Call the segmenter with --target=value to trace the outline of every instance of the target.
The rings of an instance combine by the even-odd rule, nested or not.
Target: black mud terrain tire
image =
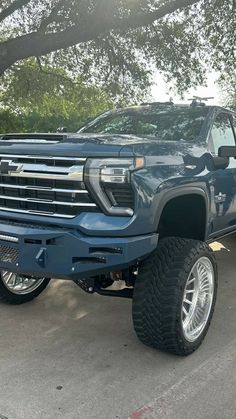
[[[134,290],[133,303],[133,318],[134,328],[139,339],[145,344],[166,352],[184,356],[188,355],[195,351],[201,344],[208,330],[212,317],[216,300],[217,288],[217,267],[215,257],[208,245],[202,242],[190,239],[175,238],[174,237],[161,240],[156,250],[143,263],[140,267]],[[205,325],[200,335],[195,341],[190,341],[185,337],[183,329],[183,298],[187,281],[189,281],[189,275],[199,259],[210,261],[214,273],[213,278],[214,288],[211,308]]]
[[[18,305],[26,303],[31,301],[40,295],[44,290],[47,286],[51,279],[45,278],[40,282],[38,286],[32,287],[32,291],[30,288],[28,292],[22,293],[14,292],[8,287],[7,287],[5,282],[3,279],[3,273],[7,271],[1,271],[0,269],[0,302],[1,302],[12,305]]]

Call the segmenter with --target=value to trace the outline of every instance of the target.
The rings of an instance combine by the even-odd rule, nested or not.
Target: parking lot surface
[[[131,301],[86,294],[71,282],[61,281],[52,281],[46,292],[33,302],[19,307],[0,304],[0,419],[55,419],[59,418],[72,419],[119,419],[130,418],[134,419],[173,418],[236,418],[236,234],[213,245],[218,260],[219,270],[219,286],[217,306],[210,330],[204,343],[198,351],[187,359],[165,354],[144,346],[137,339],[133,331],[131,316]]]

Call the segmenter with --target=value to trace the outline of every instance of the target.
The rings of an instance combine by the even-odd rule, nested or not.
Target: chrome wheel
[[[46,278],[27,277],[23,275],[14,273],[9,271],[2,270],[1,273],[1,277],[4,284],[7,289],[11,292],[17,295],[24,295],[29,294],[35,290],[42,284],[45,279]]]
[[[182,325],[184,336],[189,342],[193,342],[197,340],[204,330],[209,318],[213,302],[215,284],[214,269],[211,261],[206,257],[201,257],[194,265],[188,278],[184,292],[182,304]]]

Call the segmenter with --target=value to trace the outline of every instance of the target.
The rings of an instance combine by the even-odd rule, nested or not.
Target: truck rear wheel
[[[37,297],[46,287],[51,279],[44,278],[40,278],[29,276],[19,274],[4,270],[0,270],[0,300],[6,303],[11,304],[17,305],[25,303],[30,301]]]
[[[156,250],[143,264],[140,268],[134,289],[133,306],[133,321],[136,334],[143,343],[161,350],[180,355],[188,355],[195,351],[201,344],[206,334],[210,324],[214,309],[217,291],[217,267],[215,258],[213,253],[207,244],[190,239],[174,238],[168,238],[161,240]]]

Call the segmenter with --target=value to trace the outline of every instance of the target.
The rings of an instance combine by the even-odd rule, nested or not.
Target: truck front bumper
[[[56,228],[49,228],[41,226],[0,223],[0,268],[3,269],[28,275],[68,279],[76,280],[76,279],[94,276],[103,272],[118,271],[134,264],[149,254],[156,248],[158,241],[158,234],[151,234],[142,236],[116,238],[108,237],[94,237],[86,236],[75,230]]]

